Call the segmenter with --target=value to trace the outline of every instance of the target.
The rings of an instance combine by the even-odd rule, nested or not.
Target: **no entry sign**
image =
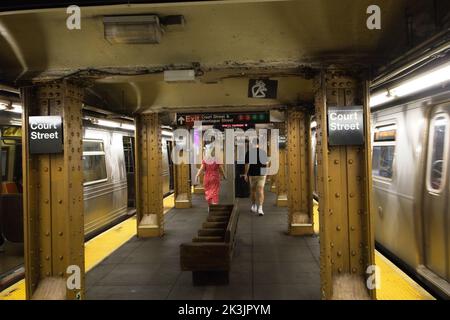
[[[61,153],[63,150],[62,123],[62,118],[59,116],[29,116],[29,150],[30,154],[40,154]]]

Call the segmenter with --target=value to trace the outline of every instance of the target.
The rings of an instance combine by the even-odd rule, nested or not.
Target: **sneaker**
[[[257,211],[257,205],[255,204],[254,203],[251,207],[251,212],[256,213]]]
[[[259,216],[263,216],[264,214],[262,207],[261,205],[258,209],[258,211],[257,211]]]

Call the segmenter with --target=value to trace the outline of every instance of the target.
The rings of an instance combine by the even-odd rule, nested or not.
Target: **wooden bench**
[[[239,215],[236,201],[233,205],[211,205],[208,217],[192,241],[188,243],[184,243],[180,245],[180,265],[182,271],[192,271],[194,285],[209,285],[228,284],[229,280],[229,272],[235,244],[235,237]]]

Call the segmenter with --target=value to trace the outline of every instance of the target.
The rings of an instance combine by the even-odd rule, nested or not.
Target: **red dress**
[[[204,160],[203,159],[202,163],[205,169],[204,181],[203,181],[205,193],[205,198],[209,204],[216,204],[219,202],[220,182],[220,174],[219,165],[215,162],[209,163]]]

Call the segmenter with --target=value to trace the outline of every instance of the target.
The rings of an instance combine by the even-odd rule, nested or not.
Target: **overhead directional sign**
[[[328,108],[328,139],[329,145],[360,145],[364,144],[364,131],[363,110],[363,106],[346,106],[344,107],[334,106]]]
[[[261,79],[250,79],[248,89],[248,98],[273,99],[277,99],[277,92],[278,82],[277,80]]]
[[[270,116],[268,112],[256,112],[252,113],[178,113],[176,118],[177,120],[177,124],[181,126],[193,126],[195,121],[200,121],[202,125],[214,125],[237,124],[247,124],[262,123],[266,123],[270,122]]]
[[[30,154],[40,154],[61,153],[63,150],[62,123],[62,118],[59,116],[29,116],[29,150]]]

